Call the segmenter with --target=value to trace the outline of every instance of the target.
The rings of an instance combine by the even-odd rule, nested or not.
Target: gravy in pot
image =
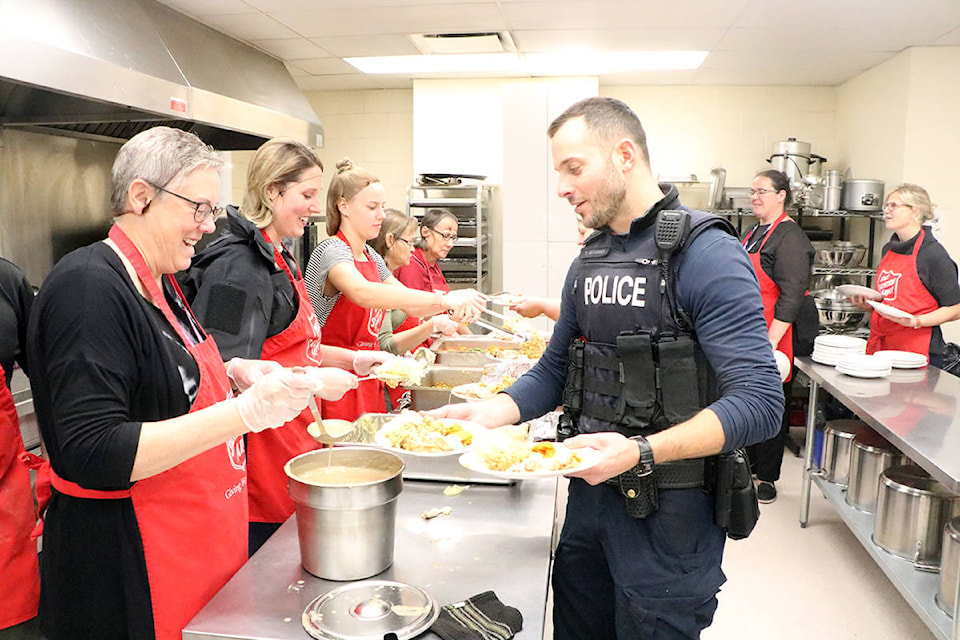
[[[336,465],[324,465],[296,471],[295,476],[305,482],[326,485],[355,485],[381,481],[393,474],[381,469]]]

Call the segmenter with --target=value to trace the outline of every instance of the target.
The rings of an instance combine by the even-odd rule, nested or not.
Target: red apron
[[[918,274],[916,258],[923,241],[925,233],[922,228],[914,243],[912,252],[909,256],[888,250],[877,266],[876,288],[884,297],[883,302],[914,315],[922,315],[938,308],[938,303],[922,284]],[[932,331],[932,327],[913,328],[904,326],[884,318],[876,311],[871,314],[870,333],[865,353],[871,354],[880,350],[902,350],[929,356]]]
[[[53,487],[62,493],[76,497],[104,499],[131,498],[142,540],[150,589],[153,618],[157,640],[180,640],[182,629],[243,564],[247,557],[247,526],[248,514],[244,442],[242,436],[237,437],[197,455],[164,472],[138,481],[128,490],[103,491],[87,489],[52,474]],[[208,336],[196,345],[178,322],[140,252],[119,227],[113,225],[108,236],[133,265],[140,280],[198,365],[200,373],[199,392],[189,412],[202,409],[230,397],[230,385],[221,356],[212,338]],[[190,309],[174,278],[166,275],[185,307]]]
[[[777,220],[773,222],[756,251],[748,254],[758,279],[759,283],[763,307],[763,313],[768,331],[774,319],[775,306],[780,294],[780,288],[764,271],[761,266],[760,253],[763,247],[775,229],[787,217],[784,212]],[[790,371],[784,382],[788,381],[792,378],[793,362],[793,328],[791,324],[779,342],[776,348],[787,356],[790,363]],[[747,247],[750,235],[743,242],[743,246]]]
[[[4,629],[31,619],[37,615],[40,588],[37,549],[37,542],[30,537],[37,520],[28,468],[20,462],[24,449],[14,399],[6,385],[0,379],[0,604],[0,629]]]
[[[379,350],[378,337],[385,313],[384,309],[367,309],[353,303],[342,293],[330,313],[324,325],[322,338],[323,344],[357,350]],[[383,413],[385,406],[382,381],[374,379],[360,382],[358,388],[348,391],[339,401],[325,401],[322,406],[322,414],[324,418],[353,420],[363,413],[370,412]],[[354,259],[354,264],[357,269],[368,281],[380,283],[381,279],[376,264],[372,261],[358,261]],[[336,236],[349,246],[348,242],[342,232],[338,232]]]
[[[297,455],[319,448],[319,444],[307,433],[307,427],[313,420],[310,410],[305,408],[301,414],[281,427],[247,435],[247,466],[249,485],[250,522],[282,523],[294,512],[294,504],[288,493],[287,477],[283,468],[286,462]],[[298,311],[290,325],[281,332],[265,341],[260,358],[275,361],[286,367],[301,366],[317,366],[321,365],[320,342],[321,330],[302,279],[292,273],[279,248],[274,246],[275,265],[286,272],[294,288]],[[270,238],[261,231],[269,243]]]

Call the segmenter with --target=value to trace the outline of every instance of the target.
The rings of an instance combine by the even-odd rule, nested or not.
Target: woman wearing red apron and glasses
[[[776,170],[767,170],[755,176],[750,192],[754,214],[759,222],[744,235],[743,243],[758,278],[768,334],[772,348],[785,354],[788,367],[783,377],[785,397],[789,398],[794,346],[793,339],[793,325],[802,315],[805,303],[810,303],[807,293],[815,253],[812,245],[803,230],[786,214],[785,207],[790,201],[791,193],[789,179],[784,173]],[[789,410],[785,408],[779,433],[770,439],[747,448],[752,467],[758,478],[758,499],[766,504],[776,499],[775,481],[779,480],[784,447],[789,428]]]
[[[377,237],[385,216],[385,189],[377,177],[346,158],[337,163],[337,171],[329,184],[326,208],[326,228],[329,238],[318,245],[310,257],[305,273],[305,282],[323,331],[322,344],[367,351],[379,349],[378,338],[386,309],[401,309],[409,314],[424,317],[452,309],[456,321],[474,319],[484,307],[485,300],[476,290],[469,289],[443,294],[408,289],[392,275],[381,257],[367,242]],[[382,383],[376,379],[360,382],[359,388],[349,392],[339,401],[323,403],[323,417],[353,420],[364,412],[382,412],[386,406]]]
[[[410,315],[399,309],[395,309],[385,314],[378,339],[380,347],[386,351],[400,355],[413,351],[422,346],[429,347],[432,342],[431,336],[439,334],[449,336],[457,332],[459,325],[450,319],[447,314],[438,314],[426,319]],[[416,236],[419,226],[415,218],[395,209],[385,209],[386,214],[377,237],[368,242],[383,258],[388,270],[396,276],[398,269],[410,263]],[[400,387],[387,389],[394,408],[398,408],[398,403],[405,390]]]
[[[883,295],[883,303],[911,314],[908,318],[888,316],[876,310],[871,315],[867,354],[882,350],[897,350],[908,351],[928,356],[931,365],[941,368],[945,343],[940,328],[942,324],[960,318],[960,289],[957,266],[945,249],[933,236],[931,228],[923,223],[933,219],[933,206],[926,190],[914,184],[902,184],[888,194],[883,208],[885,227],[894,234],[883,247],[877,269],[875,288]],[[852,300],[863,309],[873,311],[863,298],[858,296]]]
[[[197,322],[171,274],[188,267],[201,235],[213,231],[220,189],[221,157],[193,134],[159,126],[136,135],[121,148],[114,163],[111,205],[115,221],[106,240],[75,250],[60,260],[45,280],[30,317],[28,344],[36,415],[51,467],[53,491],[45,516],[41,562],[40,628],[48,640],[100,638],[179,639],[182,629],[246,560],[247,480],[243,433],[278,426],[301,412],[320,385],[312,370],[294,372],[271,362],[236,360],[229,377],[215,344]],[[255,381],[235,398],[230,384],[242,388]]]
[[[7,260],[0,258],[0,364],[4,378],[0,387],[0,604],[0,637],[6,637],[5,632],[12,635],[30,632],[35,625],[40,587],[36,540],[31,536],[37,517],[18,416],[10,386],[16,363],[29,375],[26,353],[27,323],[34,295],[31,286],[19,268]]]
[[[295,140],[273,139],[263,144],[253,156],[247,170],[246,191],[241,209],[228,205],[224,233],[193,258],[191,268],[179,277],[185,296],[204,328],[213,336],[225,362],[235,357],[271,360],[286,366],[317,366],[323,381],[322,400],[337,400],[357,385],[356,376],[344,369],[354,369],[357,351],[321,345],[320,327],[303,284],[300,268],[282,240],[301,238],[311,215],[322,213],[323,166],[311,148]],[[249,552],[251,556],[294,511],[283,466],[289,459],[320,446],[306,431],[313,418],[307,409],[282,427],[246,436],[249,503],[250,507]],[[391,356],[383,352],[364,353],[370,357],[368,367]]]

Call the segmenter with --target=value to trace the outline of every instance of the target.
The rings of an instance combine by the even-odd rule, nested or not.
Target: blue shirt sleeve
[[[757,278],[747,255],[735,238],[715,228],[707,230],[696,238],[675,266],[677,275],[676,291],[679,304],[689,314],[699,343],[717,376],[720,398],[708,407],[719,417],[725,433],[724,452],[772,438],[780,429],[784,404],[782,385],[767,333]]]

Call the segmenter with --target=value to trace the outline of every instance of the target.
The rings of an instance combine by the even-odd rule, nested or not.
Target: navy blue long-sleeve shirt
[[[696,236],[684,252],[674,260],[677,302],[689,315],[700,345],[717,375],[720,398],[708,407],[719,417],[725,434],[724,452],[768,439],[780,429],[784,400],[781,382],[768,337],[756,275],[746,254],[736,238],[715,227]],[[580,336],[590,340],[590,328],[579,326],[573,299],[575,278],[579,261],[577,257],[568,271],[561,298],[561,311],[548,347],[539,362],[506,391],[519,407],[522,421],[539,416],[559,406],[566,377],[569,343]],[[654,229],[653,224],[641,230],[635,224],[629,233],[619,237],[621,247],[629,247]],[[655,215],[659,208],[676,208],[676,198],[668,196],[645,215]],[[612,233],[608,227],[601,233]]]

